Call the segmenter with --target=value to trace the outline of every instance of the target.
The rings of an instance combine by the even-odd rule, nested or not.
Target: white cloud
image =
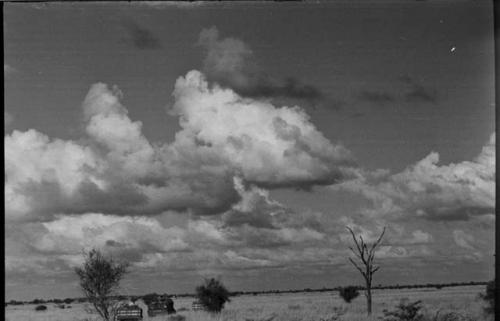
[[[276,107],[266,102],[242,98],[232,91],[209,85],[202,74],[192,70],[186,76],[178,79],[174,90],[175,102],[173,113],[179,116],[182,129],[176,135],[175,142],[151,144],[142,133],[142,122],[129,119],[127,109],[120,103],[123,93],[115,86],[111,88],[101,83],[92,85],[82,105],[87,136],[77,142],[50,138],[34,130],[23,132],[16,131],[5,136],[6,156],[6,181],[7,217],[24,220],[46,220],[58,213],[82,213],[95,212],[128,215],[153,215],[169,209],[205,214],[223,213],[238,201],[240,197],[233,183],[234,177],[239,177],[245,182],[267,187],[289,186],[306,188],[316,184],[327,184],[342,180],[351,175],[352,158],[348,150],[338,144],[332,144],[313,125],[304,111],[297,107]]]
[[[188,250],[189,246],[186,240],[186,231],[179,227],[164,227],[153,218],[143,217],[132,217],[114,216],[90,213],[76,216],[60,216],[56,220],[44,223],[28,230],[21,229],[26,241],[30,244],[37,253],[54,256],[66,262],[70,265],[79,263],[82,251],[87,251],[93,248],[98,248],[115,255],[130,262],[141,262],[145,253],[163,253]]]
[[[176,102],[173,108],[173,113],[180,116],[183,130],[177,134],[180,142],[185,139],[194,141],[208,149],[214,150],[238,173],[247,181],[266,186],[295,185],[333,182],[341,180],[350,175],[349,166],[354,165],[350,152],[340,145],[334,145],[323,136],[313,125],[303,110],[298,107],[285,107],[277,108],[270,103],[251,99],[243,99],[231,90],[222,89],[217,86],[210,87],[202,74],[196,71],[191,71],[186,76],[178,79],[174,92]]]
[[[142,133],[142,123],[138,121],[133,123],[128,116],[128,112],[125,107],[121,105],[120,99],[123,95],[116,86],[110,90],[106,84],[99,83],[93,85],[90,89],[83,103],[84,114],[88,122],[86,129],[89,136],[96,142],[104,146],[107,150],[106,158],[110,167],[118,169],[121,176],[143,177],[153,170],[149,167],[153,164],[153,159],[155,152],[152,147]]]
[[[23,132],[15,130],[11,134],[5,136],[5,194],[6,202],[5,206],[7,218],[12,219],[22,218],[26,215],[35,220],[36,210],[46,205],[53,206],[48,203],[53,202],[59,204],[61,197],[72,195],[81,183],[90,182],[99,186],[104,183],[93,175],[91,169],[98,167],[98,161],[90,149],[71,141],[65,141],[57,139],[52,140],[48,137],[34,130]],[[52,184],[58,186],[58,191],[53,193],[50,188],[42,189]],[[44,204],[37,204],[38,200]]]
[[[373,203],[371,208],[366,208],[364,213],[369,216],[382,216],[395,219],[409,215],[434,220],[466,220],[472,216],[489,214],[493,213],[495,205],[495,137],[493,133],[489,141],[483,148],[480,154],[472,161],[465,161],[456,164],[438,165],[439,159],[439,153],[433,152],[423,159],[399,173],[391,175],[388,171],[380,171],[372,173],[365,173],[355,180],[331,187],[335,190],[340,189],[362,194]]]

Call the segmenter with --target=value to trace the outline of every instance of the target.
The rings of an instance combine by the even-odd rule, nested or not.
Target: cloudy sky
[[[489,280],[494,274],[494,209],[495,163],[493,23],[491,1],[386,1],[374,3],[341,1],[333,3],[250,3],[182,4],[170,3],[50,4],[8,3],[4,6],[5,148],[5,237],[6,299],[23,299],[80,296],[73,268],[82,263],[82,251],[95,247],[131,264],[131,271],[121,286],[124,294],[192,292],[205,276],[220,276],[231,290],[255,290],[329,287],[363,282],[349,262],[347,225],[370,241],[386,226],[388,230],[376,257],[382,267],[375,277],[374,284],[480,281]]]

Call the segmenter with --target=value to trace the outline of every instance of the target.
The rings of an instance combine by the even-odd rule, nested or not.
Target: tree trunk
[[[367,302],[367,314],[369,317],[372,313],[372,302],[371,289],[371,285],[367,284],[366,294]]]

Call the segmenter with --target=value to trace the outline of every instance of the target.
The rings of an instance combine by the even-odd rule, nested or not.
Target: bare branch
[[[356,262],[350,258],[349,259],[349,260],[358,270],[363,276],[366,280],[366,276],[367,277],[365,273],[357,264],[358,263],[354,263]]]
[[[378,246],[382,239],[385,233],[386,227],[384,227],[382,232],[378,239],[376,241],[371,247],[370,251],[369,252],[369,260],[373,261],[374,256],[376,247]]]
[[[357,240],[354,233],[352,229],[348,227],[346,227],[349,231],[351,234],[355,244],[358,250],[359,254],[359,255],[355,253],[358,258],[360,258],[364,265],[365,264],[366,266],[367,262],[367,261],[365,257],[365,254],[367,254],[366,248],[366,244],[365,244],[363,239],[360,235],[360,239],[359,241]]]
[[[355,256],[362,260],[362,258],[360,254],[355,251],[354,250],[352,247],[349,247],[349,248]]]
[[[386,229],[386,227],[384,227],[382,232],[378,239],[377,240],[373,245],[372,247],[373,249],[378,246],[382,239],[385,233]]]
[[[348,227],[346,227],[349,231],[351,234],[355,244],[360,254],[361,252],[362,254],[362,251],[358,243],[358,240],[356,238],[354,233],[352,229]]]

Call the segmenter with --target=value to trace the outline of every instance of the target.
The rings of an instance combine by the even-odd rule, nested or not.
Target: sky
[[[346,226],[369,241],[375,240],[385,226],[387,231],[375,257],[380,267],[373,284],[485,281],[494,276],[495,162],[493,6],[490,1],[321,1],[302,3],[211,3],[5,3],[4,8],[4,48],[5,244],[6,300],[81,296],[74,268],[82,263],[84,252],[96,247],[117,260],[130,262],[130,272],[121,283],[121,294],[192,293],[205,277],[219,277],[231,291],[315,288],[362,283],[362,278],[348,260],[352,241]]]

